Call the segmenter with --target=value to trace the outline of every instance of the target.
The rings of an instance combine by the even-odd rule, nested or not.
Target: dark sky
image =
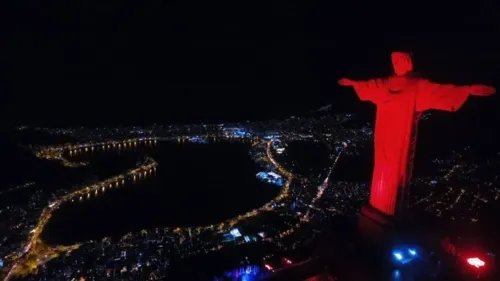
[[[443,7],[418,5],[402,2],[400,7],[380,5],[379,0],[369,5],[356,1],[233,1],[85,0],[60,1],[46,0],[19,0],[10,2],[5,23],[8,31],[5,37],[2,66],[5,71],[6,98],[2,104],[10,122],[67,125],[92,124],[207,121],[224,119],[259,118],[297,114],[324,104],[333,103],[336,110],[349,111],[361,110],[353,92],[340,89],[335,81],[343,76],[358,78],[388,75],[390,71],[389,52],[394,49],[414,51],[416,68],[420,75],[436,80],[463,84],[480,82],[498,85],[500,58],[500,11],[493,6],[471,6],[470,2]],[[500,105],[498,96],[481,103]]]

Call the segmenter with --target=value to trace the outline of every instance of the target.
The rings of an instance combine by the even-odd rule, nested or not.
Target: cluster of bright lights
[[[289,258],[285,257],[281,259],[281,264],[274,264],[278,267],[275,267],[272,265],[268,263],[264,263],[264,266],[265,270],[272,273],[272,272],[276,272],[282,270],[282,269],[287,267],[293,265],[293,263]]]
[[[217,278],[219,277],[214,278],[215,281],[232,280],[250,281],[255,280],[264,280],[264,279],[268,273],[261,270],[261,267],[256,265],[245,265],[227,272],[226,273],[225,272],[224,277]]]
[[[395,250],[391,253],[396,262],[397,262],[401,264],[407,264],[413,261],[418,257],[418,253],[416,249],[414,248],[407,248],[403,249]]]
[[[274,270],[274,268],[268,264],[264,264],[264,267],[269,271],[273,272]]]
[[[392,256],[395,261],[400,264],[407,264],[413,262],[418,256],[418,251],[414,248],[403,248],[405,249],[400,249],[392,251]],[[481,268],[485,267],[486,264],[487,263],[478,257],[471,257],[466,259],[468,265],[478,269]]]
[[[130,147],[135,146],[139,143],[143,142],[147,144],[156,143],[159,138],[155,137],[149,137],[147,138],[140,138],[128,139],[119,141],[113,140],[103,142],[75,144],[56,145],[44,147],[38,147],[33,149],[34,155],[39,158],[49,160],[57,160],[62,162],[65,167],[78,167],[87,166],[89,162],[79,162],[71,161],[64,156],[67,151],[70,156],[84,152],[93,151],[101,148],[103,151],[107,149],[114,148]]]
[[[480,268],[485,266],[485,262],[484,261],[477,257],[472,257],[474,258],[468,258],[467,261],[468,264],[476,268]]]

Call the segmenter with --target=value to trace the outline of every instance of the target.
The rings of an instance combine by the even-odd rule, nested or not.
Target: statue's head
[[[395,74],[398,76],[403,76],[412,71],[413,70],[413,66],[411,56],[409,53],[401,52],[392,52],[391,57],[394,70]]]

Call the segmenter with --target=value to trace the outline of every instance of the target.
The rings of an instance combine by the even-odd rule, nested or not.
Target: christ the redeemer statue
[[[352,86],[361,100],[373,102],[377,107],[375,131],[375,159],[370,198],[370,205],[377,210],[385,215],[392,216],[401,208],[405,208],[408,182],[411,178],[418,123],[421,113],[430,109],[444,110],[453,112],[459,109],[467,99],[469,95],[486,96],[495,93],[495,88],[482,85],[456,86],[449,84],[437,84],[425,79],[409,77],[413,67],[410,54],[399,52],[392,52],[392,62],[395,74],[387,78],[372,79],[365,81],[355,81],[344,78],[337,82],[342,86]]]

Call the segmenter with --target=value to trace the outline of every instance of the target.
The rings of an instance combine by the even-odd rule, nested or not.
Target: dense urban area
[[[1,196],[23,191],[29,193],[26,201],[2,205],[0,211],[0,229],[5,235],[0,242],[0,267],[3,280],[102,280],[107,277],[116,280],[156,280],[168,277],[175,261],[243,244],[269,245],[274,249],[259,258],[248,261],[247,274],[263,274],[275,272],[293,263],[293,258],[282,254],[307,245],[324,226],[324,222],[335,216],[355,216],[363,203],[367,201],[369,181],[336,179],[336,168],[345,160],[361,156],[373,140],[371,124],[357,124],[353,115],[345,114],[310,118],[291,117],[284,120],[227,124],[206,124],[110,128],[68,128],[62,129],[21,127],[17,129],[17,134],[41,134],[47,136],[47,143],[22,143],[21,148],[32,152],[37,158],[59,164],[69,169],[78,169],[90,163],[75,160],[76,156],[96,150],[107,151],[145,145],[155,146],[163,142],[189,142],[203,144],[221,140],[242,141],[251,143],[250,156],[263,170],[255,177],[280,187],[278,195],[266,204],[230,219],[213,224],[188,227],[161,227],[129,233],[117,240],[107,237],[94,241],[82,241],[78,244],[54,246],[45,244],[41,235],[53,212],[62,205],[93,198],[108,189],[119,188],[155,175],[158,162],[148,155],[138,155],[136,167],[106,179],[93,179],[76,186],[69,186],[50,192],[37,188],[37,182],[26,182],[0,191]],[[452,151],[451,157],[432,159],[436,172],[432,175],[417,176],[412,182],[412,203],[411,208],[432,217],[475,223],[479,222],[494,202],[500,200],[500,178],[491,167],[500,165],[500,153],[487,160],[491,170],[485,171],[479,163],[469,158],[470,147]],[[314,143],[325,146],[328,152],[328,163],[320,169],[305,170],[289,153],[290,146],[302,142]]]

